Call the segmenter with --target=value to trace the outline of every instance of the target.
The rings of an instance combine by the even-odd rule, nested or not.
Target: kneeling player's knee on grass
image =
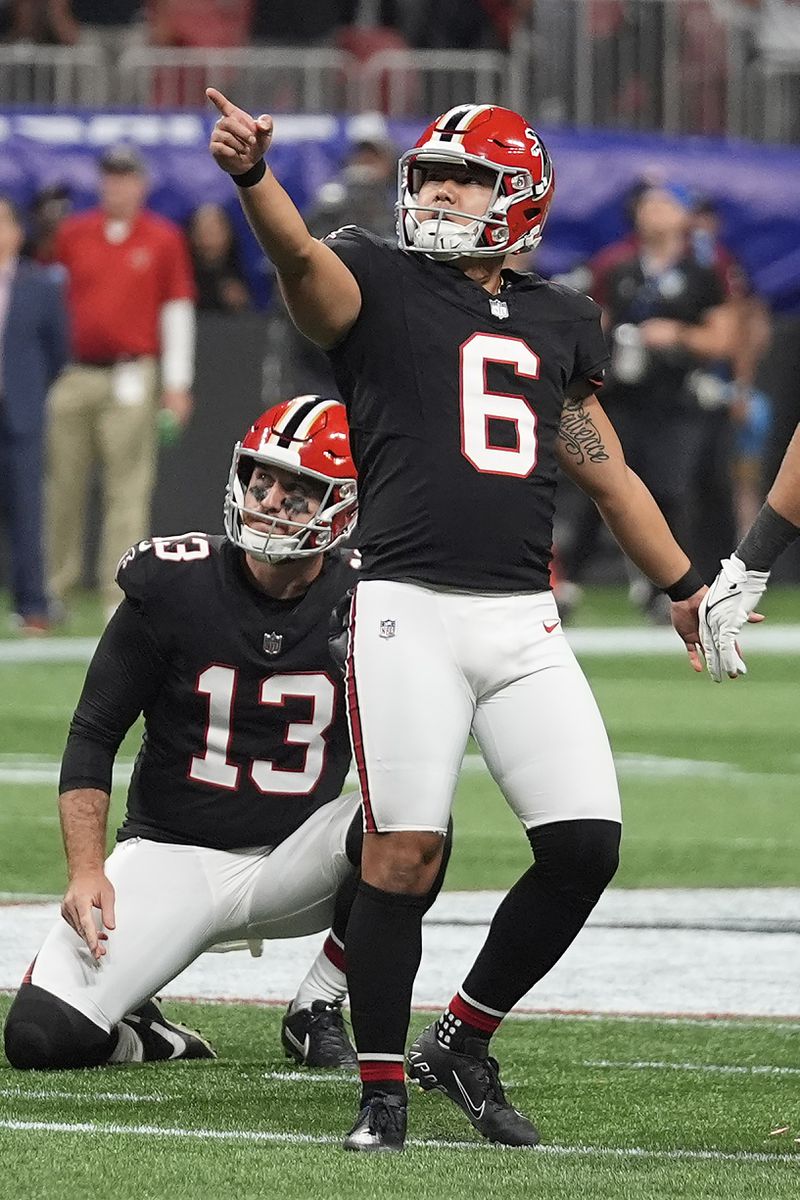
[[[9,1011],[4,1028],[4,1041],[6,1057],[13,1067],[24,1070],[68,1069],[98,1066],[107,1061],[114,1042],[113,1035],[100,1028],[81,1013],[54,995],[34,985],[23,984],[16,996]]]
[[[593,819],[584,819],[551,823],[528,830],[528,836],[534,855],[538,880],[549,884],[552,889],[570,894],[581,902],[595,904],[618,868],[621,827],[618,822]]]

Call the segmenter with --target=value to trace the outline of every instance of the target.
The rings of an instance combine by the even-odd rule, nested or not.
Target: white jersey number
[[[270,760],[255,759],[250,764],[250,775],[257,788],[264,794],[308,795],[318,783],[324,769],[327,747],[325,736],[333,720],[336,694],[334,684],[327,675],[315,673],[272,675],[261,683],[259,700],[262,705],[283,706],[288,698],[299,698],[313,702],[309,720],[288,723],[285,736],[286,744],[305,747],[303,766],[297,770],[281,770]],[[232,730],[233,711],[238,672],[235,668],[213,664],[199,674],[195,691],[209,697],[205,750],[202,756],[193,756],[188,778],[228,790],[235,790],[239,785],[240,768],[228,759]]]
[[[539,379],[540,359],[525,342],[518,338],[487,334],[475,334],[460,347],[460,402],[462,453],[479,472],[527,478],[536,467],[538,454],[537,417],[522,395],[490,392],[487,388],[487,365],[497,363],[512,366],[517,375],[533,379]],[[490,420],[500,420],[515,425],[515,445],[504,447],[490,445]]]

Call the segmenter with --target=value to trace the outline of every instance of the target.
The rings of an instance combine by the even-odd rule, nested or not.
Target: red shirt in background
[[[160,311],[164,304],[175,299],[194,299],[194,281],[187,244],[182,231],[170,221],[144,209],[136,216],[127,237],[119,243],[110,241],[105,230],[110,221],[103,210],[97,209],[67,218],[57,233],[54,257],[67,268],[69,279],[67,297],[72,329],[73,355],[77,361],[104,363],[127,357],[156,356],[160,353]]]

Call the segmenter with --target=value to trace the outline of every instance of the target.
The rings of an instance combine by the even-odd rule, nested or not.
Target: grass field
[[[219,1062],[24,1076],[0,1065],[0,1197],[106,1197],[135,1200],[162,1197],[404,1198],[517,1197],[659,1200],[681,1196],[722,1200],[793,1200],[800,1192],[800,1037],[800,1021],[509,1020],[496,1040],[513,1103],[538,1120],[546,1146],[537,1152],[493,1150],[478,1141],[459,1111],[437,1096],[412,1096],[412,1148],[400,1159],[369,1161],[341,1154],[335,1144],[352,1119],[357,1093],[352,1079],[292,1078],[278,1044],[279,1012],[260,1007],[197,1005],[173,1008],[212,1038],[221,1054]],[[677,645],[675,657],[586,657],[583,661],[609,726],[620,773],[627,818],[619,887],[798,886],[800,770],[798,656],[750,656],[750,679],[724,688],[692,676]],[[55,801],[57,762],[85,668],[70,663],[0,664],[0,892],[58,894],[64,882]],[[485,773],[464,774],[457,799],[455,848],[448,888],[506,888],[528,862],[526,843]],[[613,593],[600,593],[581,615],[587,623],[633,623],[630,612]],[[800,619],[796,591],[770,596],[769,618]],[[98,613],[86,603],[77,608],[69,633],[96,633]],[[119,757],[129,763],[136,749],[132,736]],[[114,803],[119,814],[125,787],[117,787]]]

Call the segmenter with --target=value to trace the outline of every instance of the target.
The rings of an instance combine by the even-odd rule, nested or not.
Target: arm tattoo
[[[558,436],[565,443],[566,451],[575,461],[577,465],[583,465],[587,460],[591,463],[601,463],[609,460],[609,455],[591,416],[587,411],[582,400],[567,400],[563,408]]]

